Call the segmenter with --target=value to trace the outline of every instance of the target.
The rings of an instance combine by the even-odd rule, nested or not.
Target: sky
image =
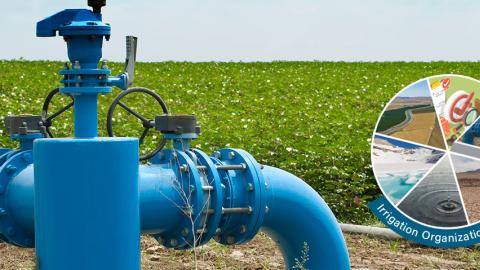
[[[138,61],[270,61],[274,60],[363,61],[429,61],[433,60],[470,61],[480,60],[480,21],[478,17],[480,10],[480,1],[452,0],[398,0],[394,1],[376,0],[223,0],[134,0],[108,0],[104,13],[104,20],[112,24],[112,40],[105,45],[104,59],[123,62],[125,52],[124,36],[133,34],[139,37]],[[2,1],[2,13],[0,17],[2,40],[0,59],[12,59],[16,58],[62,60],[66,59],[65,43],[59,38],[35,38],[35,22],[66,8],[79,8],[86,7],[87,0],[56,1],[52,0],[31,0],[27,1]]]
[[[455,170],[458,173],[477,170],[480,168],[480,160],[476,160],[456,155],[451,155],[453,164],[454,164]]]
[[[421,81],[414,83],[416,84],[411,85],[407,88],[401,92],[400,91],[399,97],[431,97],[428,82],[428,80],[421,80]]]
[[[388,141],[391,144],[395,146],[407,149],[411,149],[424,148],[429,149],[431,148],[421,146],[416,144],[409,143],[404,141],[394,139],[390,137],[383,136],[379,134],[375,134],[375,138],[377,138]]]

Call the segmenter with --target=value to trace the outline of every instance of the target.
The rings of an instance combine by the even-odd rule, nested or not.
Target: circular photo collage
[[[419,223],[438,228],[452,228],[465,226],[480,222],[480,81],[469,77],[458,75],[439,75],[420,80],[408,86],[398,93],[385,107],[378,121],[372,140],[371,156],[373,169],[378,185],[388,200],[407,216]]]

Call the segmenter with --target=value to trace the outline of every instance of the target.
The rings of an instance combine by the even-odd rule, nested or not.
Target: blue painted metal
[[[212,155],[212,158],[217,165],[236,165],[245,164],[245,170],[235,170],[221,171],[222,183],[225,187],[225,192],[223,206],[225,208],[250,208],[249,213],[233,214],[227,214],[223,215],[220,225],[220,232],[215,239],[218,242],[226,245],[239,244],[249,241],[256,235],[264,219],[266,206],[265,195],[265,183],[259,164],[246,152],[242,150],[229,148],[219,150]]]
[[[163,135],[165,139],[172,140],[174,149],[185,151],[189,149],[190,149],[190,144],[191,140],[196,139],[200,136],[196,133],[187,133],[177,134],[171,133],[167,133]]]
[[[18,150],[32,150],[33,148],[33,141],[36,139],[45,137],[44,136],[44,135],[40,133],[31,133],[27,134],[13,134],[10,136],[12,140],[18,140],[20,144],[20,149]]]
[[[152,165],[139,165],[140,220],[141,232],[155,235],[158,240],[166,246],[181,249],[190,248],[193,244],[192,223],[185,211],[192,205],[192,217],[200,222],[194,222],[194,229],[202,232],[195,237],[195,246],[206,243],[213,237],[221,243],[227,244],[245,242],[252,238],[260,227],[278,242],[290,268],[295,264],[295,259],[301,260],[305,242],[308,246],[308,255],[309,259],[306,263],[308,269],[348,269],[348,254],[343,237],[334,216],[319,195],[305,183],[293,175],[282,170],[266,166],[262,168],[250,155],[240,150],[232,149],[224,149],[217,152],[210,158],[200,150],[194,150],[189,153],[176,150],[164,150],[156,156],[157,160]],[[14,213],[12,217],[15,224],[29,236],[32,244],[33,228],[33,169],[31,164],[14,176],[9,185],[7,196],[8,205],[19,206],[23,209],[21,213]],[[223,214],[221,210],[241,206],[253,205],[251,214]],[[254,167],[252,172],[249,168],[236,172],[215,169],[219,165],[235,165],[244,163]],[[197,173],[188,175],[187,170],[196,170],[196,166],[206,166]],[[185,201],[185,191],[195,193],[191,199]],[[197,192],[204,186],[213,187],[206,192]],[[259,186],[249,185],[254,179],[258,180]],[[259,197],[263,198],[262,203],[255,202]],[[183,164],[187,164],[188,169],[181,169]],[[257,179],[254,173],[261,174]],[[189,158],[193,154],[196,158]],[[23,244],[19,246],[30,247]]]
[[[181,223],[184,218],[182,210],[184,204],[181,195],[178,191],[176,183],[177,178],[175,173],[171,168],[171,164],[153,164],[149,165],[140,165],[139,173],[140,173],[139,179],[141,224],[142,233],[153,234],[163,234],[176,229],[177,225]]]
[[[200,172],[196,169],[196,165],[186,152],[178,150],[164,149],[160,154],[159,163],[169,166],[175,172],[175,179],[173,183],[175,190],[182,200],[180,205],[178,205],[181,211],[183,218],[179,224],[172,230],[155,235],[156,239],[167,247],[179,249],[187,249],[195,246],[196,232],[202,228],[204,223],[203,211],[207,202],[206,192],[202,189],[206,184],[204,179],[200,177]]]
[[[11,217],[14,221],[15,227],[17,231],[21,231],[23,235],[28,237],[21,242],[19,241],[15,241],[16,245],[24,247],[33,248],[34,246],[34,238],[35,234],[34,229],[34,208],[33,167],[31,153],[31,151],[28,152],[28,163],[23,170],[19,170],[17,174],[13,176],[6,192],[7,206],[7,211],[11,212]]]
[[[35,139],[44,137],[41,133],[31,133],[27,134],[13,134],[10,136],[12,140],[18,140],[20,143],[20,149],[14,150],[4,148],[0,149],[0,240],[19,246],[28,247],[33,247],[34,243],[33,238],[34,234],[33,229],[33,198],[32,186],[33,175],[28,173],[27,168],[32,165],[33,160],[32,156],[33,142]],[[24,192],[20,192],[20,198],[14,196],[19,193],[12,194],[8,191],[22,188]],[[9,204],[13,201],[16,204]],[[16,183],[12,179],[17,179]]]
[[[138,139],[122,139],[98,138],[98,115],[97,108],[98,94],[109,93],[113,85],[125,89],[128,85],[128,75],[109,77],[111,73],[105,63],[98,69],[98,64],[102,56],[103,39],[109,39],[111,32],[110,25],[102,22],[102,14],[83,9],[73,9],[60,12],[37,23],[37,36],[42,37],[63,36],[67,44],[69,58],[71,65],[66,64],[59,74],[63,76],[60,92],[74,97],[74,125],[75,139],[62,139],[36,140],[34,144],[35,162],[35,210],[36,246],[39,269],[140,269],[140,250],[139,241],[140,227],[138,181]],[[25,196],[20,189],[20,197]]]
[[[212,238],[225,245],[240,244],[252,239],[262,227],[280,244],[288,268],[293,267],[296,260],[302,260],[305,242],[308,247],[308,260],[304,263],[307,269],[349,269],[349,261],[344,239],[335,218],[319,195],[301,180],[282,170],[270,167],[263,167],[247,152],[237,149],[221,149],[210,157],[201,151],[190,149],[190,143],[198,134],[164,134],[164,138],[172,140],[174,149],[164,149],[151,159],[149,165],[138,165],[138,140],[125,138],[98,138],[97,94],[111,92],[112,85],[125,90],[129,84],[127,73],[112,77],[111,72],[105,64],[98,68],[98,63],[102,56],[103,39],[110,37],[110,26],[102,21],[101,14],[82,9],[73,9],[60,12],[39,22],[37,26],[37,37],[63,36],[68,45],[68,54],[72,67],[67,64],[59,73],[63,76],[60,92],[75,97],[74,117],[75,139],[39,139],[41,134],[13,134],[12,139],[20,140],[20,150],[0,149],[0,239],[22,247],[36,247],[38,270],[82,269],[97,270],[103,269],[129,270],[140,269],[140,231],[154,235],[159,242],[169,248],[186,249],[206,243]]]
[[[75,30],[76,29],[80,31],[85,35],[102,33],[105,35],[110,35],[110,27],[105,24],[101,24],[102,17],[100,13],[93,13],[92,11],[85,9],[66,9],[51,16],[37,23],[37,37],[55,37],[58,31],[60,35],[68,34],[68,31]]]
[[[287,172],[277,168],[266,166],[262,171],[268,184],[268,193],[267,202],[269,209],[261,228],[278,243],[283,254],[287,268],[291,269],[295,264],[295,260],[302,261],[302,251],[306,251],[305,242],[308,247],[308,259],[305,264],[305,269],[350,269],[348,251],[340,228],[333,214],[319,194],[299,178]]]
[[[4,241],[18,246],[29,247],[33,247],[32,235],[31,231],[24,227],[22,222],[27,225],[32,224],[22,219],[25,218],[33,220],[32,212],[28,211],[33,208],[31,202],[33,197],[22,197],[23,201],[20,201],[14,205],[8,203],[12,200],[16,202],[16,200],[10,196],[8,191],[12,188],[16,188],[15,184],[11,183],[13,178],[18,177],[22,177],[24,169],[28,167],[32,162],[32,155],[30,150],[25,151],[14,151],[0,167],[0,238]],[[28,187],[31,195],[31,186]]]
[[[196,244],[201,245],[206,243],[220,231],[218,231],[222,217],[222,212],[224,197],[223,187],[222,185],[220,173],[219,173],[210,157],[200,150],[196,149],[192,151],[196,159],[197,166],[204,166],[207,168],[203,171],[199,170],[200,176],[204,178],[204,183],[208,184],[208,186],[212,187],[212,190],[207,191],[208,201],[204,208],[204,212],[210,213],[204,222],[204,226],[205,230],[199,236]]]
[[[113,269],[124,270],[140,269],[140,228],[138,178],[138,139],[128,138],[97,138],[93,139],[39,139],[34,142],[35,207],[36,253],[40,270],[81,269]]]
[[[9,148],[0,148],[0,156],[1,156],[13,150]]]
[[[4,148],[0,148],[1,149],[0,154],[0,167],[8,158],[8,157],[12,155],[15,151],[11,150],[13,149]]]
[[[83,95],[79,95],[74,97],[74,126],[75,136],[78,138],[92,138],[97,136],[98,132],[98,124],[97,101],[97,94],[85,94]]]
[[[63,36],[67,44],[68,52],[68,56],[72,65],[72,70],[68,66],[64,69],[60,70],[59,74],[64,76],[62,82],[65,86],[59,90],[62,93],[72,95],[75,101],[74,116],[75,120],[75,136],[78,138],[91,138],[96,137],[98,133],[97,112],[97,95],[101,93],[107,93],[111,92],[111,87],[115,86],[125,90],[128,86],[128,77],[124,74],[114,77],[108,77],[110,70],[105,66],[99,69],[98,64],[102,56],[103,38],[109,39],[111,32],[111,26],[102,21],[102,15],[85,9],[67,9],[43,20],[37,23],[37,37],[55,37],[58,31],[58,36]]]

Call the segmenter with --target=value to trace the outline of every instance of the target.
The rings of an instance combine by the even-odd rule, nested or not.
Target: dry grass
[[[402,139],[427,145],[430,145],[439,148],[444,148],[443,137],[436,120],[436,116],[435,112],[429,112],[427,113],[413,113],[413,117],[411,121],[404,128],[397,132],[390,134],[391,136]]]

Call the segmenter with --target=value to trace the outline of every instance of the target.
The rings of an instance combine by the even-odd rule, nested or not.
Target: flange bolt
[[[183,164],[179,166],[181,172],[187,172],[188,170],[188,165],[187,164]]]
[[[17,169],[18,168],[12,165],[7,165],[6,170],[6,172],[10,174],[14,173]]]
[[[234,244],[235,242],[235,238],[232,236],[228,236],[227,239],[227,243],[230,244]]]

